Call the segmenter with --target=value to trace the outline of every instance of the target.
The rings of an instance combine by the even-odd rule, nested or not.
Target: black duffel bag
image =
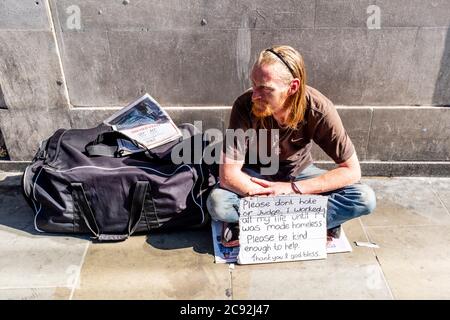
[[[205,225],[209,221],[206,209],[206,198],[216,182],[216,174],[212,173],[211,167],[200,160],[192,163],[174,164],[170,159],[170,150],[178,143],[191,144],[193,140],[200,137],[204,147],[206,143],[200,133],[195,133],[192,125],[186,125],[182,128],[184,133],[183,141],[176,141],[151,150],[146,150],[126,156],[97,156],[90,154],[85,147],[90,146],[101,136],[114,134],[109,126],[101,125],[91,129],[59,129],[48,139],[42,143],[32,163],[26,168],[22,181],[25,196],[35,212],[34,224],[36,231],[59,233],[91,233],[98,241],[117,241],[124,240],[135,232],[147,232],[154,229],[183,228]]]

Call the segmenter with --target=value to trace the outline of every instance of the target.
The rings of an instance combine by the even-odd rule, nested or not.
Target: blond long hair
[[[306,98],[306,78],[307,78],[305,66],[303,58],[300,53],[290,46],[282,45],[284,46],[276,46],[262,51],[254,65],[257,66],[277,64],[282,65],[285,72],[280,72],[280,77],[288,83],[294,78],[300,79],[300,85],[298,91],[293,95],[288,98],[290,103],[289,107],[290,111],[287,121],[286,126],[291,129],[296,129],[298,125],[304,118],[307,103]]]

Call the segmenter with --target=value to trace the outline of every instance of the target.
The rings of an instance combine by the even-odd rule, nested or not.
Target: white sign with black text
[[[240,231],[239,241],[240,247],[238,258],[238,264],[250,264],[319,259],[324,259],[327,255],[327,246],[326,223],[327,197],[312,195],[283,195],[271,197],[248,197],[240,199],[240,217],[239,221]]]

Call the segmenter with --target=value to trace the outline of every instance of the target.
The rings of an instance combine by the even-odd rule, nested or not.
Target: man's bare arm
[[[361,173],[359,161],[355,152],[348,160],[340,164],[338,168],[333,169],[320,176],[309,179],[296,182],[296,183],[304,194],[318,194],[338,189],[358,182],[361,178]]]
[[[251,181],[251,177],[242,170],[245,161],[234,160],[227,158],[222,153],[222,160],[219,168],[220,184],[221,187],[227,189],[236,193],[242,196],[245,196],[249,194],[259,194],[270,193],[268,192],[264,192],[264,188],[260,185],[256,183]]]
[[[251,195],[271,195],[284,194],[292,192],[290,183],[284,182],[270,182],[262,179],[252,178],[248,175],[242,172],[243,163],[235,160],[230,160],[224,157],[223,162],[220,166],[220,175],[221,187],[232,191],[242,196]],[[355,152],[348,160],[340,164],[338,168],[333,169],[320,176],[313,178],[296,182],[296,183],[304,194],[318,194],[338,189],[355,183],[359,181],[361,177],[361,172],[359,162]]]

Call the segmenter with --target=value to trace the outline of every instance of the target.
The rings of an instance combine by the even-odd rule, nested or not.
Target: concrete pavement
[[[329,255],[325,260],[239,266],[232,268],[225,264],[215,264],[209,229],[134,236],[122,243],[93,243],[86,237],[43,234],[34,231],[33,213],[21,195],[20,184],[21,173],[0,173],[0,299],[222,299],[226,300],[259,299],[450,299],[450,178],[364,178],[363,182],[372,186],[377,194],[377,210],[371,215],[345,223],[344,228],[354,252]],[[379,245],[378,249],[356,246],[353,241],[372,241]]]

